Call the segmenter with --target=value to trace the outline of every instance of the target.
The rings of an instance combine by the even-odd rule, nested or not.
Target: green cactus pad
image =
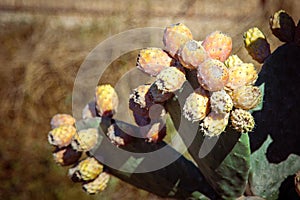
[[[269,135],[267,139],[261,147],[261,148],[254,152],[251,156],[251,172],[249,177],[249,181],[252,191],[255,195],[260,196],[268,200],[273,200],[278,199],[279,192],[279,188],[284,179],[291,175],[295,174],[300,168],[300,156],[294,155],[296,154],[291,154],[286,160],[278,164],[269,163],[266,157],[267,147],[272,143],[272,139]]]
[[[194,157],[200,169],[205,176],[208,181],[217,192],[222,198],[227,199],[231,199],[236,198],[240,196],[244,193],[248,176],[250,165],[250,152],[249,139],[248,134],[241,134],[228,127],[225,131],[220,137],[216,145],[209,154],[205,157],[201,159],[197,159]]]

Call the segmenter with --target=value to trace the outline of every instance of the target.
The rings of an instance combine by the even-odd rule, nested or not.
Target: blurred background
[[[242,33],[252,26],[258,26],[266,35],[273,51],[280,43],[270,32],[268,22],[269,16],[279,9],[285,9],[297,22],[300,17],[300,0],[255,0],[251,1],[221,0],[216,1],[206,0],[168,0],[164,1],[156,0],[125,1],[119,0],[88,0],[84,1],[64,0],[41,1],[35,0],[0,0],[0,6],[0,110],[1,114],[0,123],[0,199],[116,199],[160,199],[160,198],[131,186],[114,178],[110,182],[108,187],[103,193],[92,196],[87,195],[81,188],[80,184],[74,184],[67,176],[67,169],[56,165],[52,159],[52,148],[47,141],[47,134],[50,129],[50,118],[57,113],[72,113],[72,91],[77,72],[81,64],[90,51],[103,40],[117,33],[134,28],[154,26],[162,27],[179,22],[185,23],[192,31],[195,39],[202,40],[206,35],[215,30],[226,32],[233,37],[234,46],[233,51],[246,61],[252,61],[243,47]],[[128,70],[135,67],[137,51],[125,55],[112,63],[100,81],[113,84]]]

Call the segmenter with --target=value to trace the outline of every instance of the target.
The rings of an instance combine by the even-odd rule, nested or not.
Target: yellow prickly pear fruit
[[[198,88],[192,93],[188,96],[185,102],[183,109],[183,113],[184,117],[190,121],[194,122],[199,121],[205,118],[209,111],[209,99],[208,94],[204,89],[200,88]]]
[[[79,164],[73,168],[69,169],[69,176],[73,177],[71,178],[76,178],[82,181],[90,181],[95,179],[103,170],[103,165],[98,162],[95,158],[91,157],[87,157],[87,158],[79,162]]]
[[[81,152],[76,151],[69,146],[68,147],[61,149],[56,150],[53,154],[53,157],[56,163],[61,165],[64,166],[73,164],[77,162],[81,156]]]
[[[294,20],[283,10],[280,10],[276,12],[270,17],[270,22],[269,20],[271,30],[272,32],[280,41],[285,42],[292,42],[294,39],[295,30],[296,28]]]
[[[137,68],[143,71],[151,76],[157,76],[160,72],[162,70],[167,67],[171,66],[173,62],[173,60],[166,52],[159,48],[148,48],[140,50],[140,51],[138,55],[137,62],[136,67],[137,65]]]
[[[266,58],[271,54],[270,50],[270,46],[266,39],[265,35],[256,27],[254,27],[245,32],[243,38],[244,36],[244,41],[245,47],[250,55],[251,55],[253,59],[260,63],[263,63]]]
[[[229,68],[230,68],[236,65],[240,64],[244,63],[243,62],[238,56],[234,54],[234,55],[229,56],[225,61],[224,64]]]
[[[234,65],[234,66],[229,68],[229,77],[228,82],[226,85],[227,88],[233,90],[245,85],[249,85],[254,84],[258,77],[258,74],[253,64],[251,63],[241,63],[243,64]]]
[[[92,149],[97,143],[98,139],[98,130],[95,128],[90,128],[88,129],[80,130],[76,135],[75,133],[73,140],[71,144],[73,149],[74,149],[77,151],[88,151]]]
[[[218,114],[214,112],[210,112],[204,119],[202,123],[200,125],[202,132],[203,130],[204,135],[209,136],[211,137],[220,135],[225,129],[228,124],[229,117],[230,113],[224,114],[226,115],[220,114]]]
[[[57,114],[53,116],[50,123],[52,128],[53,129],[63,125],[74,125],[76,120],[71,115],[67,114]]]
[[[232,38],[225,34],[220,31],[215,31],[207,36],[203,42],[202,45],[204,48],[208,53],[211,58],[219,60],[222,62],[223,62],[227,59],[230,54],[232,50]]]
[[[108,173],[104,172],[102,172],[96,179],[90,182],[83,184],[83,189],[89,194],[95,194],[101,192],[106,188],[108,183],[110,179],[110,175]]]
[[[226,90],[221,90],[219,91],[213,92],[210,97],[210,100],[211,110],[217,114],[222,114],[224,115],[228,113],[232,110],[233,104],[231,97],[224,91]]]
[[[98,113],[102,118],[102,116],[106,116],[110,117],[116,112],[118,105],[119,99],[118,101],[118,96],[116,92],[112,86],[108,84],[104,84],[104,85],[97,86],[96,89],[95,96],[96,106]]]
[[[231,112],[231,117],[230,117],[233,128],[239,132],[244,133],[251,132],[253,129],[255,125],[254,117],[251,114],[251,113],[245,110],[241,109],[235,109],[235,110]]]
[[[191,31],[185,25],[181,23],[176,23],[178,24],[173,24],[165,28],[163,38],[164,47],[167,52],[173,57],[177,57],[177,54],[179,50],[185,43],[193,38]]]
[[[203,88],[209,91],[215,91],[222,90],[226,84],[228,80],[229,75],[228,74],[228,70],[224,64],[221,61],[213,59],[208,59],[202,63],[198,68],[197,77],[198,77],[198,81]]]
[[[261,101],[262,95],[260,89],[256,86],[242,86],[232,91],[231,96],[233,101],[234,107],[239,108],[246,110],[249,110],[255,108]]]
[[[73,137],[76,133],[76,128],[70,125],[64,125],[62,126],[58,126],[60,127],[55,128],[48,133],[48,139],[49,143],[60,148],[63,147],[68,146],[71,142]]]
[[[208,58],[208,54],[201,44],[201,43],[194,40],[189,40],[191,41],[186,42],[183,46],[179,51],[179,59],[181,64],[186,68],[191,69],[195,69],[203,62]]]
[[[185,73],[176,67],[168,67],[161,71],[156,78],[155,84],[156,84],[158,89],[162,91],[164,92],[162,93],[174,92],[180,89],[185,81],[186,81]]]

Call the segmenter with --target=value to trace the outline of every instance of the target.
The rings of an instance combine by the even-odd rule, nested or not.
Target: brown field
[[[79,184],[72,183],[67,176],[67,169],[56,165],[52,159],[51,153],[53,149],[47,142],[47,134],[50,129],[49,123],[52,116],[57,113],[72,113],[72,91],[77,72],[84,59],[95,46],[108,37],[123,31],[134,28],[151,26],[162,27],[177,22],[184,22],[194,33],[195,38],[199,40],[212,31],[219,30],[226,32],[233,37],[234,45],[233,51],[246,61],[251,60],[243,47],[242,32],[253,26],[257,26],[265,32],[271,45],[272,51],[280,43],[271,33],[268,27],[268,17],[275,11],[281,8],[286,10],[296,20],[300,19],[300,3],[296,0],[263,0],[246,1],[224,0],[215,1],[207,0],[200,1],[192,0],[183,1],[175,0],[161,1],[157,0],[151,1],[92,0],[84,1],[59,0],[41,2],[36,0],[1,0],[0,5],[0,94],[1,98],[0,105],[1,118],[0,123],[1,136],[0,143],[0,199],[44,199],[160,199],[160,198],[131,186],[117,179],[112,179],[107,189],[99,195],[89,196],[84,193]],[[112,64],[101,80],[113,84],[129,69],[135,67],[135,53],[124,55]]]

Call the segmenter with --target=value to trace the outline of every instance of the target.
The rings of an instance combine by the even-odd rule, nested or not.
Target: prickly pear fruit
[[[253,129],[255,125],[254,117],[251,114],[251,113],[245,110],[241,109],[235,109],[235,110],[231,112],[231,117],[230,117],[233,128],[239,132],[244,133],[251,132]]]
[[[130,94],[129,101],[129,107],[133,112],[143,116],[147,116],[148,114],[148,109],[150,105],[152,102],[148,99],[150,98],[146,98],[146,95],[149,95],[149,90],[151,86],[150,84],[143,84],[145,85],[138,86],[138,87],[134,89],[132,94]]]
[[[207,36],[203,42],[202,44],[205,50],[207,51],[211,58],[219,60],[222,62],[223,62],[227,59],[230,54],[232,50],[232,38],[225,34],[220,31],[215,31]]]
[[[231,97],[223,90],[218,91],[214,92],[213,92],[211,96],[210,95],[210,100],[211,110],[217,114],[222,114],[224,115],[228,113],[232,110],[233,104]]]
[[[234,66],[229,68],[229,79],[227,85],[226,83],[226,87],[232,90],[236,89],[241,86],[254,84],[258,77],[258,74],[253,64],[251,63],[241,63],[243,64],[234,65]]]
[[[246,110],[249,110],[255,108],[261,101],[262,95],[260,90],[259,87],[255,86],[242,86],[232,91],[231,95],[234,106],[234,107],[239,108]]]
[[[164,137],[165,137],[167,132],[166,131],[166,125],[162,121],[160,122],[150,123],[150,124],[146,126],[140,127],[142,129],[140,130],[142,135],[146,135],[144,136],[148,139],[146,139],[147,142],[151,142],[156,143],[162,141]]]
[[[200,88],[198,88],[192,93],[188,96],[185,102],[183,109],[183,113],[184,117],[190,121],[194,122],[199,121],[205,118],[209,111],[209,99],[208,94],[204,89]]]
[[[136,67],[137,65],[137,68],[143,71],[151,76],[157,76],[160,72],[163,69],[172,65],[172,62],[173,60],[166,52],[159,48],[147,48],[140,50],[140,51],[138,55],[137,62]]]
[[[240,64],[244,63],[243,62],[238,56],[234,54],[234,55],[229,56],[225,61],[224,64],[229,68],[230,68],[236,65]]]
[[[229,77],[228,73],[228,69],[226,67],[221,61],[213,59],[208,59],[202,63],[198,68],[197,77],[198,77],[198,81],[203,88],[209,91],[217,91],[223,89],[227,82]]]
[[[164,92],[162,93],[174,92],[180,89],[186,80],[185,74],[179,69],[176,67],[168,67],[161,71],[156,78],[155,84],[156,84],[158,89],[162,91]]]
[[[76,133],[76,128],[70,125],[62,125],[64,126],[60,126],[56,128],[55,128],[48,133],[48,139],[49,143],[56,146],[60,148],[63,147],[68,146],[71,142],[73,137]]]
[[[146,96],[147,102],[156,103],[162,103],[166,101],[174,96],[174,93],[170,92],[166,92],[162,90],[159,89],[155,81],[151,86],[147,95]]]
[[[186,42],[183,46],[179,51],[179,59],[181,64],[186,68],[191,69],[195,69],[203,62],[208,58],[208,55],[206,51],[201,44],[201,43],[194,40],[189,40],[191,41]]]
[[[270,46],[266,39],[265,35],[256,27],[254,27],[245,32],[243,37],[244,39],[245,48],[246,48],[248,52],[252,57],[255,60],[260,63],[263,63],[266,58],[271,54],[270,50]]]
[[[193,37],[191,32],[185,25],[181,23],[176,23],[178,24],[173,24],[165,28],[163,38],[164,47],[167,52],[173,57],[177,57],[177,55],[176,55],[181,47],[182,46],[188,41],[194,38],[191,37]]]
[[[118,96],[116,92],[112,86],[108,84],[104,84],[96,87],[95,98],[97,111],[100,116],[106,116],[110,117],[116,112],[118,105],[119,99],[118,101]]]
[[[95,158],[91,157],[87,157],[87,158],[79,162],[79,164],[74,167],[69,169],[69,175],[72,179],[77,180],[75,179],[82,181],[90,181],[95,179],[103,170],[103,165],[98,162]]]
[[[111,142],[112,143],[118,146],[123,146],[127,144],[131,141],[131,136],[128,134],[134,135],[135,131],[128,125],[124,123],[118,122],[118,124],[113,124],[108,127],[107,133],[106,133]]]
[[[70,165],[76,163],[79,159],[80,158],[82,153],[77,151],[76,151],[69,146],[68,147],[60,149],[58,149],[53,153],[53,157],[56,163],[61,165],[64,166]]]
[[[50,123],[52,128],[53,129],[63,125],[74,125],[76,120],[71,115],[67,114],[57,114],[53,116]]]
[[[90,182],[83,184],[83,189],[89,194],[95,194],[101,192],[106,188],[108,183],[110,179],[110,175],[108,173],[104,172],[102,172],[96,179]]]
[[[296,28],[294,20],[283,10],[280,10],[276,12],[270,17],[270,22],[269,20],[271,30],[274,36],[275,35],[280,41],[285,42],[291,42],[294,40],[295,28]]]
[[[74,149],[77,151],[88,151],[92,149],[97,143],[98,139],[98,130],[95,128],[90,128],[88,129],[80,130],[76,135],[75,133],[73,140],[71,144],[73,149]]]
[[[229,117],[230,114],[228,113],[224,115],[222,114],[218,114],[214,112],[210,112],[204,119],[202,123],[200,125],[202,132],[203,130],[204,135],[209,136],[211,137],[220,135],[225,129],[228,123]]]

